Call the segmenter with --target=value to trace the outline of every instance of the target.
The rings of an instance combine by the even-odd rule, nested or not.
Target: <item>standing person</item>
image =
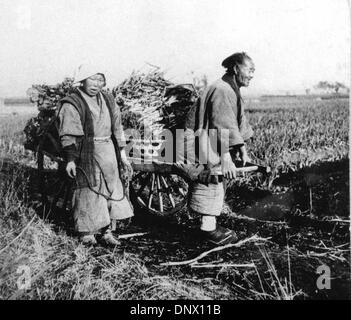
[[[124,195],[124,188],[120,178],[120,164],[131,170],[124,148],[126,144],[122,127],[120,109],[116,106],[113,96],[100,90],[106,85],[105,75],[98,70],[86,65],[81,65],[74,82],[81,84],[75,92],[61,100],[61,107],[59,113],[60,124],[59,129],[59,135],[67,163],[66,170],[67,174],[76,181],[76,187],[73,196],[73,211],[75,228],[79,235],[81,241],[85,244],[96,244],[98,239],[108,245],[118,245],[119,241],[111,234],[116,221],[132,217],[133,213],[129,201]]]
[[[223,176],[228,179],[234,179],[236,175],[236,167],[231,156],[231,151],[236,150],[244,164],[251,161],[247,153],[245,141],[251,138],[253,134],[252,129],[245,117],[240,90],[241,86],[247,87],[252,79],[255,68],[252,60],[244,51],[227,57],[221,64],[227,70],[222,77],[206,88],[198,101],[187,115],[185,137],[188,131],[195,132],[199,139],[195,161],[199,161],[199,154],[205,154],[205,167],[210,168],[214,166],[221,165]],[[199,182],[192,183],[190,188],[188,205],[190,210],[201,215],[201,230],[206,239],[216,245],[220,245],[238,240],[236,233],[232,230],[217,225],[217,218],[221,212],[224,201],[224,188],[223,181],[212,183],[203,183]],[[211,135],[215,131],[216,147],[211,142]],[[193,137],[189,145],[195,146]],[[209,145],[205,137],[209,138]]]

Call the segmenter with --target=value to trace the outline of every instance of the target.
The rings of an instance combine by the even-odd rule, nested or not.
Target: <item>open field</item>
[[[211,248],[200,241],[196,232],[198,217],[192,216],[185,210],[172,217],[156,217],[137,212],[132,224],[121,226],[123,233],[147,232],[142,236],[122,240],[122,246],[113,250],[101,247],[85,248],[71,235],[62,218],[40,219],[39,204],[32,191],[35,186],[35,158],[32,152],[24,150],[22,131],[30,115],[8,113],[0,118],[0,156],[12,159],[14,163],[0,165],[0,299],[295,299],[330,299],[351,297],[349,199],[349,161],[348,156],[349,108],[347,99],[339,99],[318,101],[310,99],[268,99],[247,104],[248,116],[255,132],[255,138],[249,146],[253,160],[272,167],[272,175],[267,178],[255,175],[245,177],[229,184],[220,224],[234,228],[247,242],[209,254],[195,264],[167,265],[161,264],[192,259]],[[330,290],[317,287],[317,269],[322,265],[329,267],[331,274]],[[18,290],[19,266],[29,266],[31,275],[31,287],[27,290]]]
[[[8,117],[10,115],[16,116],[17,115],[31,115],[31,114],[35,115],[37,112],[37,110],[35,106],[31,104],[17,104],[11,105],[5,104],[7,105],[0,105],[0,118]]]

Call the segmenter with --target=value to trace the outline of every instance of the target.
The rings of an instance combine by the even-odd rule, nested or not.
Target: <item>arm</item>
[[[77,145],[77,138],[85,135],[84,133],[78,111],[72,105],[68,103],[64,103],[61,108],[59,114],[58,114],[60,122],[59,129],[59,134],[61,143],[64,148],[72,144]]]
[[[67,162],[66,171],[68,175],[72,178],[76,175],[76,167],[75,162],[78,157],[77,142],[77,138],[83,136],[84,134],[79,114],[77,110],[69,103],[64,103],[58,115],[60,120],[59,131],[60,140],[63,148],[64,157]]]
[[[242,144],[244,145],[240,146],[239,152],[241,160],[243,161],[243,166],[247,165],[246,164],[246,163],[250,163],[251,162],[251,158],[249,156],[247,152],[246,145],[247,144]]]
[[[244,140],[241,134],[237,118],[237,114],[233,111],[238,108],[236,102],[236,97],[234,92],[229,92],[221,88],[217,88],[213,93],[209,102],[210,104],[210,113],[211,121],[210,128],[217,129],[218,138],[217,142],[221,149],[222,153],[229,152],[230,147],[239,147],[244,144]]]
[[[236,177],[236,167],[232,159],[229,151],[231,147],[244,148],[244,140],[240,132],[237,116],[234,111],[236,107],[236,98],[235,93],[229,92],[220,88],[215,90],[210,100],[211,128],[217,129],[217,146],[220,146],[222,170],[224,177],[231,179]]]

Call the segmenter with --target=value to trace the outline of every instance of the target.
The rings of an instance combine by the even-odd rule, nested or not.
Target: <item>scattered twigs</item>
[[[135,237],[143,236],[149,234],[149,232],[145,232],[144,233],[140,233],[126,234],[120,235],[119,234],[118,239],[125,239]]]
[[[322,241],[320,242],[321,246],[314,246],[310,245],[309,248],[313,249],[313,251],[307,251],[307,255],[311,257],[315,257],[322,258],[320,257],[328,258],[335,261],[336,260],[343,262],[349,261],[343,256],[351,252],[349,248],[344,249],[342,249],[351,244],[347,243],[341,245],[329,247]],[[318,250],[323,252],[315,252],[315,250]]]
[[[342,262],[346,262],[347,260],[346,258],[340,255],[333,254],[332,252],[317,253],[315,252],[308,251],[307,254],[307,256],[312,257],[316,257],[320,258],[323,257],[328,258],[334,261],[337,260]]]
[[[234,216],[233,219],[244,220],[255,222],[266,223],[264,224],[281,225],[287,225],[287,221],[280,221],[266,220],[258,219],[254,218],[239,214],[239,215]]]
[[[350,224],[351,221],[350,220],[342,219],[329,219],[331,220],[327,219],[329,220],[323,220],[329,222],[342,223],[346,223]]]
[[[350,247],[350,243],[346,243],[341,245],[335,246],[335,248],[339,248],[347,246]]]
[[[350,252],[350,250],[348,249],[343,249],[345,250],[338,249],[343,246],[345,245],[328,248],[330,247],[323,247],[313,246],[311,245],[308,247],[321,250],[333,251],[334,249],[334,251],[343,252]]]
[[[254,263],[244,264],[225,263],[212,264],[210,263],[194,263],[190,265],[192,269],[193,268],[226,268],[230,267],[235,268],[254,268],[256,267]]]
[[[170,266],[185,265],[189,265],[193,264],[199,260],[203,259],[203,258],[212,253],[227,249],[234,247],[238,247],[242,246],[247,243],[252,242],[268,241],[271,238],[261,238],[256,235],[253,236],[249,238],[248,238],[247,238],[236,243],[224,245],[225,246],[220,246],[204,252],[202,253],[198,256],[192,259],[184,261],[174,262],[169,262],[161,263],[160,266]]]

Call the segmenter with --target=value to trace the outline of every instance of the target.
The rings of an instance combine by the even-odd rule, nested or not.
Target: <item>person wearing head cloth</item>
[[[105,74],[100,70],[88,65],[81,65],[75,77],[75,83],[80,86],[70,95],[62,99],[59,114],[59,136],[67,163],[66,169],[67,175],[76,181],[72,203],[75,228],[81,241],[86,244],[95,244],[99,240],[108,245],[118,245],[119,243],[112,233],[116,221],[132,217],[133,213],[130,203],[124,195],[124,188],[120,178],[120,169],[122,165],[131,170],[124,148],[126,144],[121,119],[121,113],[112,95],[101,90],[106,84]]]
[[[251,161],[246,150],[246,143],[253,135],[253,131],[245,116],[240,88],[248,86],[253,76],[255,68],[252,59],[244,52],[237,52],[223,60],[222,65],[226,70],[225,74],[219,79],[207,87],[187,115],[185,126],[186,145],[185,149],[188,150],[192,148],[196,150],[196,154],[190,162],[201,163],[209,168],[220,166],[225,179],[234,179],[236,175],[236,168],[231,156],[233,149],[244,163]],[[210,180],[206,182],[200,180],[191,184],[189,191],[188,207],[191,211],[201,215],[201,232],[207,240],[217,245],[221,245],[230,242],[234,242],[239,239],[234,231],[217,225],[217,218],[221,212],[224,201],[224,181]],[[195,144],[195,136],[199,137]]]

